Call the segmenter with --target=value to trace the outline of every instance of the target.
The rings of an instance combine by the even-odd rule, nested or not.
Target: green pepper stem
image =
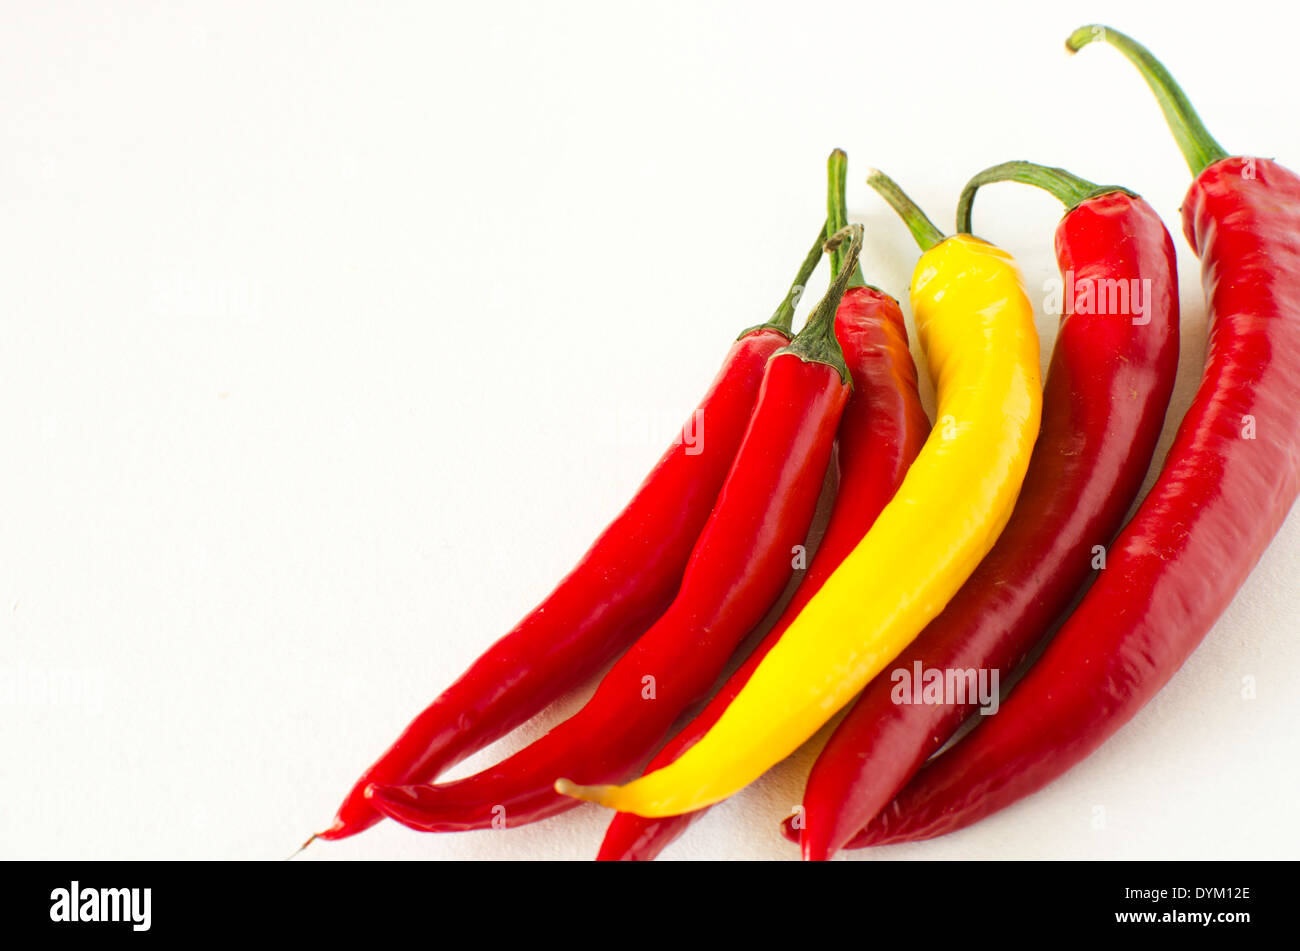
[[[872,169],[867,179],[867,184],[880,194],[900,216],[923,251],[927,251],[944,240],[945,236],[921,210],[902,190],[897,183],[882,172]]]
[[[827,219],[825,233],[828,240],[847,225],[846,181],[847,177],[847,154],[839,149],[834,149],[828,160]],[[832,281],[844,267],[849,249],[841,241],[831,253]],[[847,287],[865,287],[866,283],[860,265],[855,262]]]
[[[1049,167],[1025,161],[1009,161],[983,170],[970,179],[960,195],[957,208],[957,229],[959,233],[968,234],[972,233],[971,222],[974,199],[979,188],[990,183],[1012,181],[1041,188],[1061,201],[1069,212],[1087,199],[1117,191],[1132,195],[1129,191],[1118,186],[1100,186],[1073,174],[1063,168]]]
[[[789,345],[778,352],[795,354],[806,361],[824,363],[835,369],[845,384],[852,385],[852,379],[834,331],[836,314],[840,302],[847,289],[861,250],[863,238],[862,224],[852,224],[838,231],[825,241],[825,251],[833,253],[848,241],[844,266],[831,284],[826,293],[811,312],[805,325]]]
[[[789,338],[793,333],[793,320],[796,308],[808,281],[822,257],[825,240],[825,224],[818,231],[817,238],[800,267],[792,284],[773,315],[767,322],[747,329],[740,334],[740,338],[762,329],[773,329],[783,333]]]
[[[1206,167],[1228,155],[1206,129],[1184,93],[1168,71],[1144,46],[1125,34],[1106,26],[1094,24],[1081,27],[1073,32],[1066,41],[1066,47],[1072,53],[1095,41],[1103,41],[1115,47],[1134,64],[1154,94],[1165,118],[1194,177],[1199,175]]]

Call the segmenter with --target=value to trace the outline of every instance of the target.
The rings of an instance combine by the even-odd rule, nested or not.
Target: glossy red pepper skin
[[[500,738],[608,664],[659,617],[675,597],[693,547],[713,507],[748,426],[770,356],[790,342],[789,335],[768,326],[742,335],[731,347],[715,380],[674,444],[662,456],[629,503],[548,597],[487,651],[410,724],[387,752],[360,777],[339,810],[333,826],[318,837],[339,840],[364,830],[383,818],[363,796],[371,783],[428,783],[448,768]]]
[[[647,771],[673,762],[714,724],[794,618],[844,558],[853,550],[893,495],[931,428],[918,396],[916,370],[909,349],[903,316],[895,299],[872,287],[856,287],[847,291],[836,313],[836,333],[855,384],[841,423],[838,438],[839,487],[825,534],[793,597],[774,626],[708,705],[650,761]],[[598,860],[650,861],[708,810],[670,817],[647,818],[628,813],[615,813],[597,856]]]
[[[607,783],[625,778],[641,765],[667,733],[680,713],[707,694],[742,639],[778,598],[793,573],[793,548],[804,543],[831,455],[835,433],[851,388],[834,367],[781,352],[770,359],[752,419],[722,491],[692,553],[677,597],[661,618],[610,670],[589,702],[578,713],[502,763],[465,779],[439,785],[373,786],[366,792],[378,810],[416,830],[438,832],[518,826],[564,812],[580,802],[553,790],[556,780],[564,776],[582,783]]]
[[[966,703],[896,704],[894,670],[998,670],[1000,681],[1009,675],[1058,620],[1090,575],[1096,547],[1108,544],[1119,528],[1145,476],[1160,433],[1176,375],[1179,345],[1179,312],[1173,240],[1151,205],[1120,190],[1084,200],[1064,216],[1056,230],[1055,249],[1065,288],[1061,322],[1044,388],[1042,426],[1012,518],[993,549],[949,604],[908,649],[870,683],[822,751],[809,776],[803,803],[803,830],[798,836],[805,859],[824,861],[850,841],[979,707],[976,697]],[[1073,313],[1071,287],[1105,289],[1108,281],[1150,282],[1142,315]]]
[[[960,829],[1043,787],[1092,752],[1130,718],[1174,675],[1224,610],[1277,531],[1300,490],[1300,184],[1300,177],[1270,160],[1229,157],[1211,163],[1194,181],[1182,205],[1184,232],[1201,260],[1211,326],[1204,376],[1155,485],[1109,551],[1106,568],[1048,648],[995,715],[925,768],[863,832],[864,845],[930,838]]]

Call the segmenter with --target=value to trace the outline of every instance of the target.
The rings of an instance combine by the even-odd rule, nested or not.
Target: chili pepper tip
[[[597,785],[585,786],[577,784],[566,778],[556,779],[554,786],[555,791],[559,794],[602,805],[610,806],[610,794],[619,787],[615,785]]]
[[[291,855],[287,857],[286,861],[293,860],[319,837],[318,834],[313,834],[296,850]]]

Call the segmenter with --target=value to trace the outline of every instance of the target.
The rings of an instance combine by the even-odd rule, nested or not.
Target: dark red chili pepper
[[[742,334],[729,351],[713,384],[678,436],[636,492],[635,496],[551,594],[484,654],[411,723],[388,751],[362,775],[340,807],[334,825],[317,837],[339,840],[364,830],[383,818],[363,797],[370,783],[425,783],[513,729],[607,665],[659,617],[676,596],[689,556],[716,500],[748,426],[769,357],[789,343],[795,304],[823,252],[821,232],[772,319]]]
[[[838,433],[839,484],[835,504],[825,533],[792,600],[764,639],[706,707],[649,762],[647,772],[674,761],[714,724],[782,633],[831,573],[862,539],[885,504],[890,500],[931,428],[917,393],[916,369],[908,347],[907,332],[898,302],[882,291],[867,285],[856,265],[835,317],[835,331],[855,384]],[[600,860],[652,860],[707,810],[670,817],[648,818],[629,813],[615,813],[596,857]],[[845,224],[845,153],[837,150],[831,157],[827,231],[833,233]]]
[[[1177,84],[1141,45],[1110,28],[1084,27],[1069,38],[1071,50],[1103,38],[1133,60],[1155,92],[1195,178],[1181,208],[1185,234],[1201,259],[1211,325],[1205,374],[1154,486],[1109,551],[1106,566],[1083,600],[998,713],[922,771],[866,829],[862,841],[867,845],[928,838],[962,828],[1044,786],[1088,755],[1134,715],[1172,677],[1222,613],[1279,528],[1300,489],[1300,223],[1300,177],[1269,160],[1228,156],[1201,124]]]
[[[990,168],[971,179],[959,200],[958,229],[968,233],[974,192],[984,184],[1011,179],[1043,187],[1068,207],[1056,231],[1055,248],[1064,283],[1061,323],[1044,387],[1042,426],[1014,513],[993,549],[945,609],[901,655],[869,685],[823,749],[810,774],[803,802],[801,846],[807,860],[826,860],[854,836],[979,707],[978,678],[993,688],[1023,660],[1069,605],[1087,579],[1100,546],[1111,542],[1141,485],[1159,436],[1177,371],[1179,326],[1175,253],[1171,237],[1150,204],[1124,190],[1093,185],[1062,170],[1015,162]],[[933,671],[964,693],[916,703],[917,675]],[[976,680],[958,680],[957,671],[974,671]]]
[[[852,385],[833,331],[835,309],[847,284],[847,271],[832,286],[799,335],[769,361],[754,414],[713,511],[693,551],[677,598],[655,625],[614,665],[584,708],[537,741],[496,766],[465,779],[440,785],[370,786],[366,793],[377,808],[404,824],[423,831],[455,831],[491,827],[513,827],[551,816],[578,805],[578,801],[555,791],[556,780],[566,776],[593,783],[616,781],[633,772],[662,740],[679,714],[709,691],[744,635],[758,622],[781,593],[793,572],[793,549],[804,542],[829,461],[835,433]],[[861,244],[861,227],[854,227],[850,257],[855,260]]]

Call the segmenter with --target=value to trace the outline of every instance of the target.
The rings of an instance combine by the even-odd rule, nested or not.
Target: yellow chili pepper
[[[710,731],[673,763],[625,785],[581,787],[560,779],[558,791],[646,817],[669,816],[704,808],[733,794],[799,747],[885,667],[942,610],[994,544],[1013,510],[1038,431],[1041,408],[1039,347],[1030,304],[1011,255],[966,233],[945,238],[891,180],[877,172],[868,180],[902,216],[924,250],[913,273],[911,296],[914,319],[936,389],[938,421],[895,495],[865,537],[797,617]]]

